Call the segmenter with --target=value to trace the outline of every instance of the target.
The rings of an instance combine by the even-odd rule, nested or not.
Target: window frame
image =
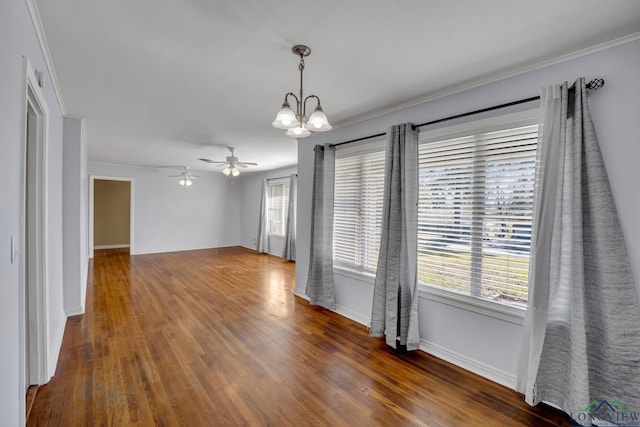
[[[283,177],[281,178],[275,178],[267,180],[267,209],[269,214],[268,217],[269,218],[267,226],[269,237],[284,238],[286,233],[286,226],[288,211],[288,202],[290,195],[290,189],[289,187],[290,181],[288,177]],[[272,232],[271,227],[272,223],[271,204],[272,202],[271,189],[276,186],[283,186],[283,201],[288,201],[282,207],[282,228],[283,232],[281,233]],[[284,198],[284,192],[285,188],[287,192],[286,198]]]
[[[523,324],[526,311],[526,307],[519,307],[481,298],[442,288],[418,282],[418,297],[468,311],[520,325]],[[505,129],[531,125],[540,124],[540,109],[536,108],[512,113],[508,113],[497,116],[469,121],[462,123],[419,132],[419,144],[429,141],[434,141],[459,137],[472,134],[485,133]],[[373,286],[376,274],[364,269],[352,268],[348,266],[334,261],[333,265],[335,274],[346,278],[355,279]],[[348,153],[352,155],[380,150],[384,150],[385,141],[383,139],[346,148],[344,155]]]
[[[526,311],[526,307],[520,307],[473,296],[452,290],[420,282],[418,282],[418,293],[420,297],[491,317],[498,318],[516,324],[522,325]],[[459,124],[421,132],[419,136],[419,144],[467,136],[532,125],[540,124],[539,108],[514,113],[510,113],[488,118],[475,120]]]
[[[336,163],[341,159],[358,156],[362,156],[370,154],[377,154],[382,153],[383,157],[386,157],[386,151],[385,147],[386,139],[382,137],[376,139],[370,140],[364,143],[355,144],[336,148]],[[375,279],[375,269],[368,269],[364,267],[356,265],[352,265],[344,262],[338,261],[332,257],[333,267],[335,272],[340,275],[353,278],[373,284]],[[335,213],[334,211],[334,246],[335,244]],[[334,210],[335,208],[335,188],[334,190]],[[335,176],[334,181],[335,184]]]

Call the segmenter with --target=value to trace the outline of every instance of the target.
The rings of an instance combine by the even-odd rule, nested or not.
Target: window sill
[[[361,270],[351,269],[347,267],[339,266],[334,265],[333,270],[334,270],[334,274],[347,277],[365,282],[373,285],[375,281],[375,274],[366,272]]]
[[[523,325],[526,309],[507,305],[487,300],[480,299],[448,290],[422,284],[418,284],[418,296],[427,299],[484,315],[490,317],[500,319],[514,324]],[[342,266],[334,266],[334,274],[358,280],[373,285],[375,281],[375,274]]]
[[[511,306],[491,301],[485,300],[423,284],[418,284],[418,296],[430,300],[446,304],[469,311],[475,312],[490,317],[499,319],[523,326],[526,309]]]

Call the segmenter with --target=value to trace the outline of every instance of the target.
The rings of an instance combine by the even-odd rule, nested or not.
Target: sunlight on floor
[[[271,271],[267,279],[269,288],[265,301],[265,308],[271,313],[281,317],[286,317],[290,314],[290,310],[293,303],[293,295],[288,291],[285,275],[280,271]]]

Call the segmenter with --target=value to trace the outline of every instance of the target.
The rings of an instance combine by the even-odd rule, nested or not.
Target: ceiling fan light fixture
[[[192,185],[194,179],[198,179],[199,177],[197,175],[193,175],[190,171],[190,167],[188,166],[183,166],[183,171],[178,175],[170,175],[168,176],[172,178],[176,177],[179,178],[178,183],[180,186],[184,187],[188,187]]]
[[[239,161],[238,157],[235,156],[235,147],[230,146],[226,148],[230,151],[231,155],[226,157],[226,161],[214,161],[209,159],[203,158],[198,159],[207,163],[214,163],[224,167],[221,172],[226,176],[230,178],[236,177],[240,175],[240,171],[239,167],[245,168],[251,166],[258,166],[258,163],[253,162],[249,162]]]
[[[272,126],[279,129],[287,129],[285,135],[294,138],[303,138],[311,135],[311,131],[318,132],[328,131],[332,128],[327,118],[320,105],[320,98],[315,95],[303,96],[303,73],[305,66],[304,57],[309,56],[311,52],[310,48],[304,45],[294,45],[292,51],[295,55],[299,56],[300,60],[298,68],[300,73],[300,84],[299,97],[295,94],[290,92],[285,95],[281,110],[277,114],[276,119],[272,122]],[[306,110],[307,101],[314,98],[317,103],[314,112],[307,119]],[[289,96],[295,100],[296,107],[293,111],[289,102]]]

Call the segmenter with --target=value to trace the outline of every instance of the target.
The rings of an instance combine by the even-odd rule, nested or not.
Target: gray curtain
[[[318,305],[334,311],[336,306],[333,272],[333,213],[334,191],[335,157],[335,148],[328,146],[316,145],[315,149],[311,228],[311,243],[308,279],[306,291],[312,305]]]
[[[381,241],[375,281],[371,323],[370,336],[386,336],[386,342],[390,347],[412,350],[419,349],[419,335],[417,321],[417,246],[418,160],[418,133],[411,124],[402,124],[391,127],[387,133],[387,138]]]
[[[538,147],[538,162],[529,281],[529,306],[525,320],[524,337],[518,375],[518,389],[525,393],[527,403],[534,405],[544,400],[573,415],[575,420],[583,425],[591,425],[590,416],[574,417],[581,409],[585,409],[596,399],[599,403],[605,400],[622,411],[618,404],[640,412],[640,309],[621,228],[588,106],[585,82],[581,77],[570,89],[566,83],[543,89],[541,99],[543,118]]]
[[[269,249],[268,227],[269,223],[268,206],[268,183],[266,179],[263,182],[261,202],[260,209],[260,213],[258,229],[258,233],[256,241],[256,248],[257,252],[262,253],[268,253]]]
[[[289,181],[289,193],[287,219],[282,258],[291,261],[295,261],[296,251],[296,216],[297,194],[297,174],[291,174]]]

